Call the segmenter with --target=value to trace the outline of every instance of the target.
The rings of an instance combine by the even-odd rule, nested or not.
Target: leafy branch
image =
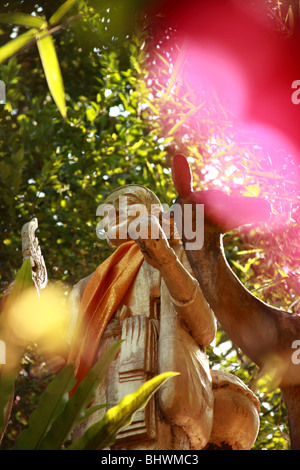
[[[52,35],[62,29],[67,24],[78,18],[78,15],[68,18],[64,24],[60,24],[61,21],[68,12],[79,0],[68,0],[61,5],[48,21],[43,17],[20,13],[6,13],[0,14],[0,23],[11,24],[31,28],[13,39],[0,48],[0,63],[2,63],[11,57],[36,43],[50,92],[63,118],[67,117],[66,101],[63,80]]]

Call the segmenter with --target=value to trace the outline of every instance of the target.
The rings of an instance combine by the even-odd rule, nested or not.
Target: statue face
[[[152,215],[158,216],[161,210],[161,206],[158,200],[152,200],[149,208],[149,192],[146,188],[135,186],[129,186],[113,192],[105,201],[105,205],[107,208],[106,216],[103,224],[107,239],[110,245],[118,246],[125,242],[130,240],[128,233],[128,229],[131,223],[136,219],[151,212]]]
[[[128,228],[131,222],[136,218],[147,213],[147,209],[145,205],[141,204],[139,200],[131,193],[125,195],[121,195],[111,203],[108,212],[106,235],[111,245],[117,246],[129,240],[128,232]]]

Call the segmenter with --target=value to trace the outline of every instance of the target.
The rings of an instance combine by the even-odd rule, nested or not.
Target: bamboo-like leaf
[[[259,248],[255,249],[243,250],[237,252],[236,254],[239,255],[249,254],[254,253],[263,252],[263,250]]]
[[[50,26],[51,25],[54,25],[58,23],[65,15],[78,1],[79,0],[68,0],[64,3],[63,3],[51,17],[49,21]]]
[[[292,6],[290,4],[288,12],[289,26],[290,32],[293,32],[294,30],[294,14]]]
[[[144,384],[135,392],[124,397],[118,405],[108,410],[104,418],[99,422],[91,426],[81,438],[69,446],[67,450],[93,450],[102,449],[112,444],[115,440],[117,433],[124,427],[130,423],[135,412],[141,408],[145,407],[151,397],[166,380],[178,374],[179,373],[167,372],[155,377]]]
[[[171,68],[170,67],[170,63],[161,55],[157,52],[156,53],[156,54],[165,65],[166,65],[167,69]]]
[[[185,123],[188,118],[189,117],[193,114],[195,113],[205,105],[205,103],[203,103],[197,107],[191,109],[184,115],[182,119],[175,124],[170,130],[168,133],[169,136],[173,135],[178,128],[183,124]]]
[[[118,353],[121,343],[120,341],[113,344],[103,355],[90,371],[87,376],[78,386],[77,390],[67,403],[63,411],[56,419],[53,423],[51,428],[40,443],[37,449],[40,450],[59,450],[65,441],[67,440],[75,425],[81,421],[86,409],[93,399],[96,388],[105,376],[112,361]]]
[[[246,274],[247,271],[244,266],[243,266],[239,263],[234,260],[231,260],[231,262],[234,266],[245,274]]]
[[[281,276],[281,277],[286,278],[288,278],[289,277],[287,273],[282,269],[281,268],[278,264],[278,263],[275,262],[276,268],[277,266],[278,271]]]
[[[182,68],[186,59],[187,48],[187,44],[185,40],[180,51],[173,70],[167,90],[166,95],[168,96],[171,91],[172,88],[179,75]]]
[[[159,115],[159,110],[155,108],[153,104],[150,102],[151,101],[146,99],[145,102],[152,110],[156,115]]]
[[[35,36],[37,32],[37,29],[30,29],[30,30],[20,35],[14,39],[10,41],[0,48],[0,63],[1,63],[15,54],[22,48],[28,44]]]
[[[12,24],[29,27],[32,28],[36,28],[40,29],[44,27],[47,23],[45,19],[38,16],[33,16],[28,14],[20,13],[1,13],[0,16],[0,23]]]
[[[62,411],[68,400],[68,392],[72,389],[76,382],[74,375],[74,364],[69,364],[63,368],[55,378],[48,386],[41,396],[37,406],[33,413],[30,415],[29,426],[17,439],[14,446],[14,450],[33,450],[37,448],[55,419]]]
[[[40,35],[37,40],[37,44],[45,75],[51,94],[62,116],[66,119],[66,107],[64,86],[60,68],[55,48],[53,39],[51,35],[46,33],[47,34]]]

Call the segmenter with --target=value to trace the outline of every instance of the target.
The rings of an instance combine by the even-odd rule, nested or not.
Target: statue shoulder
[[[93,273],[77,282],[73,287],[70,294],[70,300],[75,300],[80,301],[86,286],[91,278],[93,276],[94,272]]]

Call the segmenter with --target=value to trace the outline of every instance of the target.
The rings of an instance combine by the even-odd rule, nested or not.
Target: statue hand
[[[166,266],[171,257],[174,258],[174,252],[170,246],[165,234],[160,225],[158,220],[155,216],[147,214],[137,219],[135,223],[130,224],[128,231],[129,236],[137,243],[147,262],[152,266],[159,270],[163,267]]]

